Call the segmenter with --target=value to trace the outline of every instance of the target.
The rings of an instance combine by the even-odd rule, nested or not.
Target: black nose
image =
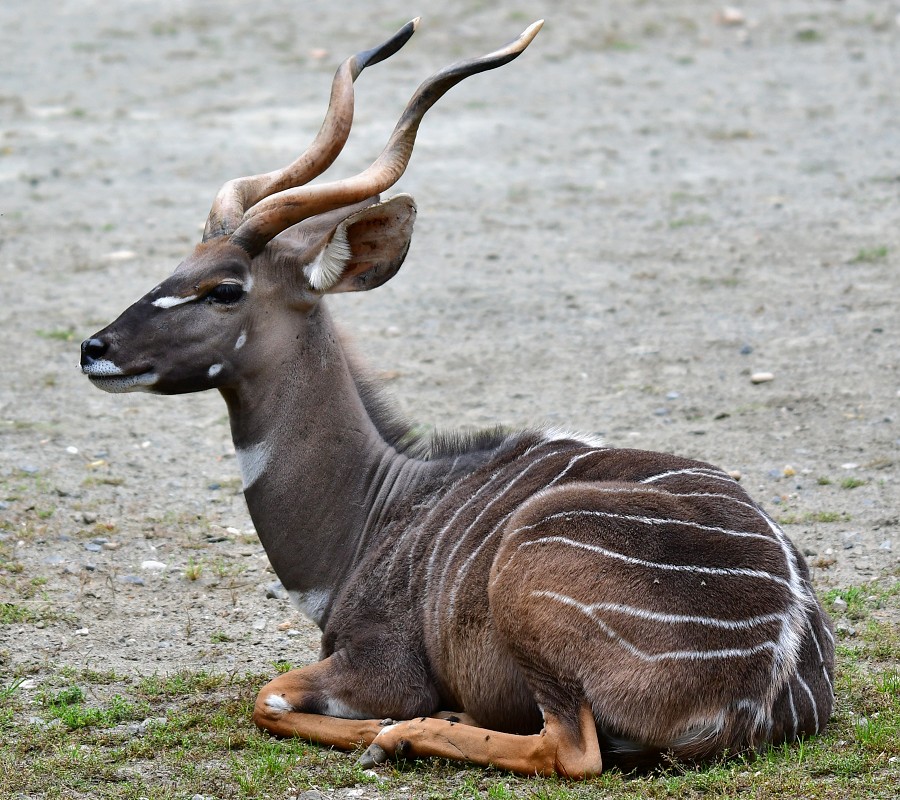
[[[92,338],[82,342],[81,347],[81,364],[84,365],[93,360],[102,358],[108,349],[108,343],[100,339]]]

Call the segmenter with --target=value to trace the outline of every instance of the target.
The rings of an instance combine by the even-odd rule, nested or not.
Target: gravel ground
[[[349,2],[69,2],[0,6],[0,260],[5,303],[0,351],[0,598],[27,611],[20,621],[0,626],[0,669],[35,672],[64,665],[139,674],[187,669],[272,671],[273,660],[303,664],[316,658],[317,631],[266,589],[274,580],[243,503],[224,405],[216,394],[171,398],[106,395],[91,388],[76,368],[79,343],[170,272],[196,242],[215,190],[229,178],[289,162],[318,129],[335,65],[421,12],[424,25],[404,51],[360,78],[355,132],[334,174],[352,175],[375,157],[417,81],[452,60],[491,50],[543,15],[548,24],[520,61],[456,88],[426,119],[409,172],[396,189],[414,194],[420,211],[413,248],[399,277],[375,293],[337,298],[330,304],[410,419],[459,426],[548,424],[599,433],[612,444],[677,452],[733,469],[808,554],[819,587],[846,586],[897,573],[900,550],[900,370],[900,224],[900,92],[900,3],[855,0],[756,2],[740,16],[699,1],[543,4]]]

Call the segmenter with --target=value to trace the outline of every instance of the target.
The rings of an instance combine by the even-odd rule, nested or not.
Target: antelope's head
[[[422,116],[448,89],[468,76],[503,65],[522,53],[543,24],[537,21],[507,46],[488,55],[449,66],[423,83],[410,100],[384,150],[368,169],[351,178],[309,186],[305,185],[335,162],[348,137],[353,118],[353,83],[363,69],[396,53],[414,33],[418,20],[413,20],[382,45],[347,59],[335,74],[327,116],[315,140],[299,158],[279,171],[229,181],[220,189],[209,215],[202,241],[173,274],[126,310],[117,320],[81,344],[81,369],[97,387],[112,392],[143,390],[171,394],[225,387],[260,363],[280,332],[291,336],[314,312],[323,294],[365,290],[381,285],[399,271],[409,246],[416,210],[412,198],[402,194],[382,202],[378,195],[395,184],[407,167]]]

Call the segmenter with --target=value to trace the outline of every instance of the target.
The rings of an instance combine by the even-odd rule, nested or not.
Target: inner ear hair
[[[381,203],[372,204],[348,216],[336,226],[334,232],[323,248],[303,270],[311,287],[316,291],[330,293],[367,290],[378,286],[390,279],[399,270],[409,248],[416,212],[416,207],[412,196],[401,194]]]

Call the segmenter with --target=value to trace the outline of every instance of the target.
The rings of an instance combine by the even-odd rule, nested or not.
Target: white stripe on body
[[[807,694],[809,698],[813,711],[814,717],[814,731],[819,732],[819,719],[817,706],[815,702],[814,696],[809,686],[799,674],[795,674],[795,678]]]
[[[732,477],[721,471],[712,468],[696,467],[675,470],[672,470],[642,479],[639,483],[643,484],[650,483],[670,477],[678,475],[693,475],[723,481],[733,485],[737,483]]]
[[[650,561],[629,556],[601,547],[584,543],[563,536],[548,536],[519,544],[517,551],[532,546],[548,543],[557,543],[594,552],[600,555],[637,566],[643,566],[666,571],[670,571],[722,576],[759,578],[780,584],[790,588],[789,582],[783,578],[766,571],[743,568],[711,567],[702,567],[693,565],[673,564]],[[525,529],[518,529],[515,533]]]
[[[458,538],[446,559],[444,568],[438,586],[439,594],[443,596],[451,564],[457,553],[469,534],[478,524],[484,514],[503,498],[506,493],[528,473],[531,468],[554,456],[559,455],[560,450],[554,450],[532,461],[515,475],[498,494],[489,500]],[[492,537],[512,515],[516,509],[512,509],[479,544],[476,548],[467,558],[457,572],[450,602],[443,605],[446,618],[452,618],[456,593],[461,580],[460,573],[464,573],[491,536]],[[522,457],[523,458],[546,443],[540,442],[527,450]]]
[[[728,620],[719,618],[694,615],[684,615],[653,611],[633,606],[622,604],[601,602],[601,603],[582,604],[586,612],[601,611],[609,611],[626,615],[649,621],[673,624],[689,623],[730,630],[747,629],[780,620],[783,615],[775,613],[735,620]],[[564,602],[571,599],[564,595],[554,592],[542,590],[533,590],[531,596],[546,597]]]
[[[746,648],[727,648],[712,650],[675,650],[658,653],[649,653],[640,648],[620,634],[592,611],[589,606],[563,595],[555,595],[553,599],[582,613],[590,619],[619,646],[635,657],[646,662],[689,660],[694,661],[711,660],[736,657],[751,657],[767,650],[772,651],[776,648],[776,642],[768,641]]]

